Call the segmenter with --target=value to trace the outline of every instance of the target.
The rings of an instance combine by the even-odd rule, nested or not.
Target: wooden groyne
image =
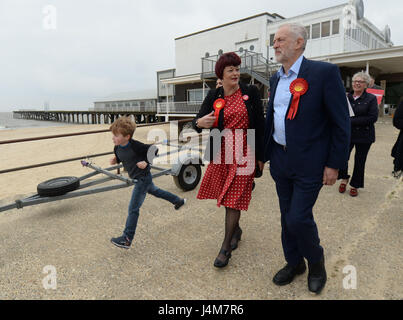
[[[137,123],[146,123],[163,122],[165,118],[156,116],[156,112],[138,111],[45,111],[23,110],[13,111],[13,118],[18,119],[36,120],[47,121],[52,121],[83,124],[110,124],[116,119],[123,116],[133,117],[131,118]]]

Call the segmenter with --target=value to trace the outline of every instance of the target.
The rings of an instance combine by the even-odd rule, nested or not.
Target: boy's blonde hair
[[[133,121],[128,117],[119,117],[118,119],[114,121],[110,128],[113,134],[121,134],[124,136],[130,135],[130,138],[132,138],[134,133],[136,129],[136,123]]]

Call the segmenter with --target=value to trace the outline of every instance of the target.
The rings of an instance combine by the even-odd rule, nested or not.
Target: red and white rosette
[[[218,125],[219,113],[221,109],[223,109],[225,105],[225,100],[221,98],[220,98],[216,100],[213,105],[214,109],[214,115],[216,119],[214,125],[212,126],[217,127]]]
[[[287,120],[293,120],[295,117],[297,113],[299,105],[300,97],[305,94],[308,90],[309,86],[308,87],[308,83],[305,79],[301,78],[298,78],[292,82],[290,86],[290,91],[293,96],[293,97],[289,111],[287,118]]]

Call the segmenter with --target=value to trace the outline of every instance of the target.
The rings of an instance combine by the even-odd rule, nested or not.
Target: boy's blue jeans
[[[138,181],[135,185],[133,190],[132,195],[129,206],[125,229],[123,233],[130,241],[134,238],[135,233],[139,216],[139,210],[145,199],[147,193],[166,200],[174,204],[175,204],[182,200],[182,199],[175,195],[167,191],[161,189],[155,186],[153,182],[151,173],[144,176],[137,179]]]

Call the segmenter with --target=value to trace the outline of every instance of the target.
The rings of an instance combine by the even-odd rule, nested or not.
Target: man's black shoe
[[[318,263],[314,264],[310,264],[308,263],[309,270],[308,277],[308,285],[309,291],[313,292],[311,293],[319,294],[324,287],[327,280],[327,276],[325,268],[324,260],[323,256],[320,261]]]
[[[300,275],[304,273],[306,271],[306,267],[304,259],[302,259],[302,261],[296,266],[291,266],[288,264],[283,268],[274,276],[273,281],[276,285],[282,286],[291,283],[296,275]]]

